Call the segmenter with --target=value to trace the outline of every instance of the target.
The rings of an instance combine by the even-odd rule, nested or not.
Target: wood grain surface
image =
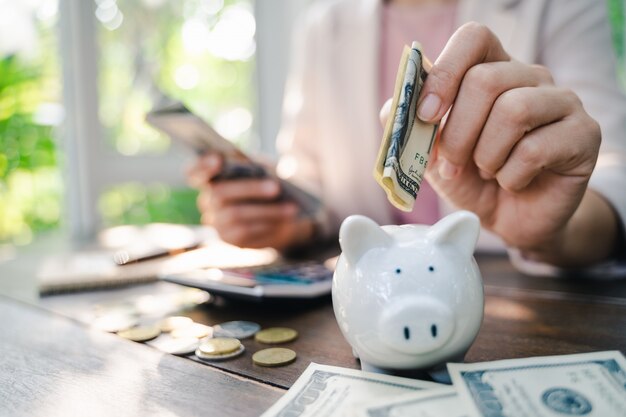
[[[281,390],[208,367],[199,365],[192,361],[161,353],[144,345],[137,344],[106,333],[87,329],[77,323],[0,296],[0,414],[4,416],[132,416],[258,416],[282,395]]]
[[[22,415],[71,415],[91,403],[102,404],[108,415],[174,414],[241,415],[258,415],[277,399],[285,388],[289,388],[311,362],[354,368],[360,367],[338,328],[329,298],[306,304],[260,304],[218,300],[183,312],[198,322],[213,325],[232,320],[248,320],[258,322],[263,327],[279,326],[290,327],[300,332],[297,340],[280,346],[294,349],[299,356],[293,364],[277,368],[263,368],[252,363],[251,355],[266,346],[249,339],[243,341],[247,351],[241,356],[228,361],[207,363],[193,357],[179,358],[161,354],[149,347],[106,334],[6,301],[0,302],[0,350],[3,354],[0,360],[0,404],[7,404]],[[626,281],[601,282],[577,278],[563,279],[529,277],[516,272],[505,257],[480,257],[478,261],[484,277],[486,300],[484,321],[478,337],[465,358],[469,362],[610,350],[626,351]],[[95,304],[176,290],[174,284],[158,283],[124,289],[49,297],[39,300],[44,307],[75,318]]]

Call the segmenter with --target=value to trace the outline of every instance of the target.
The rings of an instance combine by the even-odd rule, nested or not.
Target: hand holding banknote
[[[585,111],[579,99],[573,92],[556,86],[547,68],[515,61],[506,53],[495,35],[484,26],[472,23],[463,26],[452,36],[424,83],[417,106],[417,114],[421,120],[433,124],[441,122],[438,142],[431,156],[426,177],[439,194],[458,207],[473,211],[479,215],[482,225],[502,237],[508,245],[522,250],[527,257],[562,265],[589,264],[609,257],[616,243],[617,219],[609,203],[586,187],[595,164],[600,146],[600,131],[598,125]]]

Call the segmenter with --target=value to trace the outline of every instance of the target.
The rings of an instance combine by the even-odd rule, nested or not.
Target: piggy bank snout
[[[424,354],[443,347],[453,334],[455,325],[453,314],[445,304],[435,298],[420,296],[417,297],[405,297],[398,299],[392,299],[381,315],[378,324],[378,329],[382,342],[392,349],[407,354]]]

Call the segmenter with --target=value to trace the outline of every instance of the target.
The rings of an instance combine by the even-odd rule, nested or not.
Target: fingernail
[[[441,106],[441,100],[436,94],[430,93],[423,99],[418,108],[418,117],[422,120],[427,122],[433,120],[437,115]]]
[[[264,181],[261,185],[261,189],[265,194],[270,195],[275,195],[278,191],[278,186],[275,182],[271,181]]]
[[[453,179],[457,175],[459,170],[458,167],[452,164],[444,158],[440,158],[439,167],[439,175],[444,179],[448,180]]]

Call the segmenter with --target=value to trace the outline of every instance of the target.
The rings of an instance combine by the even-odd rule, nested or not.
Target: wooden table
[[[252,353],[267,346],[245,339],[246,354],[233,360],[209,364],[197,360],[162,354],[149,347],[94,330],[60,315],[78,317],[77,312],[97,302],[178,290],[173,284],[157,283],[123,289],[42,298],[37,308],[0,297],[0,403],[9,415],[71,415],[88,409],[90,415],[202,415],[239,416],[258,415],[281,396],[311,362],[356,368],[358,364],[338,329],[329,298],[308,305],[292,306],[254,304],[221,300],[184,312],[196,321],[210,325],[230,320],[252,320],[265,327],[277,325],[291,327],[299,331],[300,337],[286,346],[298,352],[298,360],[289,366],[278,368],[264,368],[254,365],[251,360]],[[527,277],[513,270],[505,257],[480,257],[478,261],[484,276],[486,300],[484,321],[479,336],[466,357],[468,362],[532,356],[577,353],[604,350],[619,350],[626,354],[626,280],[609,282]]]

